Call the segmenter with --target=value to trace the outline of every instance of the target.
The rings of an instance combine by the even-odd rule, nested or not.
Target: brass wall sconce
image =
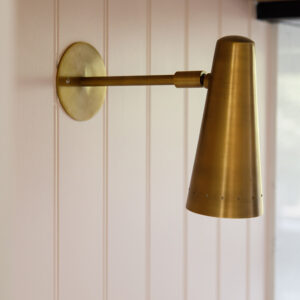
[[[104,62],[95,48],[88,44],[80,42],[72,44],[64,53],[59,63],[57,74],[57,92],[61,105],[69,116],[76,120],[88,120],[99,110],[104,101],[106,86],[145,85],[173,85],[184,88],[195,87],[204,87],[208,89],[201,129],[186,206],[188,210],[204,215],[225,218],[247,218],[259,216],[263,211],[259,148],[255,74],[255,55],[254,42],[247,38],[239,36],[227,36],[218,40],[216,46],[211,74],[200,71],[177,72],[173,75],[130,76],[106,77]]]

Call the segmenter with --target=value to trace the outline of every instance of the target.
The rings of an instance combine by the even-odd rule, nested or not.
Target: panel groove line
[[[218,291],[218,242],[217,219],[201,215],[187,211],[188,221],[188,236],[187,240],[188,246],[188,263],[187,272],[188,300],[197,300],[199,299],[216,300]],[[189,0],[189,9],[188,21],[189,31],[188,50],[189,69],[194,70],[198,69],[210,72],[213,58],[215,43],[218,37],[220,14],[219,10],[220,0],[212,0],[208,2],[204,0]],[[188,89],[188,114],[187,118],[188,126],[188,144],[187,148],[188,174],[188,179],[190,179],[193,168],[195,155],[200,133],[202,117],[207,93],[207,89]]]
[[[266,147],[268,142],[267,140],[269,136],[266,132],[268,115],[273,113],[267,107],[267,92],[270,87],[268,80],[270,77],[270,73],[275,75],[274,69],[274,65],[270,63],[269,59],[270,55],[267,57],[269,42],[269,34],[268,30],[269,24],[256,19],[255,2],[249,0],[250,10],[250,25],[249,32],[250,38],[254,40],[256,46],[257,88],[257,97],[258,111],[260,139],[261,169],[262,173],[262,180],[264,199],[264,205],[266,209],[266,193],[268,186],[266,182],[266,173],[272,166],[268,164],[268,158],[271,156]],[[249,258],[248,280],[249,286],[249,300],[264,300],[269,299],[265,296],[266,286],[266,280],[265,276],[266,272],[265,259],[264,255],[265,251],[265,246],[269,244],[266,239],[265,230],[267,223],[267,216],[268,212],[264,211],[264,215],[261,217],[249,220],[249,246],[248,250]],[[273,54],[275,47],[271,45],[272,52]],[[269,67],[272,72],[268,71]]]
[[[166,86],[156,86],[151,88],[151,294],[153,299],[159,300],[169,298],[175,300],[183,300],[184,290],[184,268],[183,261],[184,257],[183,224],[184,212],[182,200],[185,188],[184,181],[184,90]],[[185,28],[185,0],[152,0],[152,21],[151,30],[152,36],[151,51],[152,55],[151,68],[153,74],[168,74],[184,68]]]
[[[188,155],[189,151],[188,146],[188,130],[189,132],[188,123],[189,99],[189,93],[187,87],[184,91],[184,95],[183,99],[184,103],[183,116],[183,170],[183,261],[182,259],[183,267],[183,300],[188,300],[188,225],[187,212],[185,207],[186,203],[189,182],[188,181]],[[185,9],[184,18],[184,70],[189,70],[189,0],[184,0],[184,11]]]
[[[53,98],[54,112],[54,191],[53,230],[53,257],[54,255],[53,264],[53,300],[59,300],[59,106],[57,97],[55,83],[53,86],[54,100]],[[59,0],[53,0],[54,19],[53,46],[54,57],[53,68],[53,82],[56,83],[56,72],[59,59],[59,39],[58,35],[59,31],[59,11],[58,13],[59,5]]]
[[[118,86],[109,88],[108,145],[109,149],[108,162],[108,200],[109,204],[108,217],[108,245],[109,249],[108,262],[108,300],[128,299],[145,299],[146,285],[147,252],[146,248],[147,230],[147,198],[146,191],[147,187],[146,152],[147,141],[146,136],[147,92],[144,86]],[[146,73],[147,51],[147,0],[110,0],[108,13],[109,57],[109,75],[137,75]]]
[[[217,220],[217,243],[216,248],[217,246],[216,256],[217,254],[216,261],[217,261],[216,265],[217,269],[216,267],[217,279],[216,277],[217,283],[217,288],[216,299],[219,300],[221,299],[221,271],[220,267],[221,263],[221,224],[220,220]]]
[[[73,299],[71,300],[94,299],[103,300],[103,291],[104,247],[103,226],[103,188],[103,168],[103,146],[104,142],[103,127],[103,110],[99,111],[94,117],[87,121],[79,122],[70,118],[60,106],[59,120],[59,232],[59,300]],[[59,55],[71,44],[78,41],[83,41],[92,45],[103,55],[104,45],[103,41],[104,29],[103,0],[59,0],[59,8],[58,12],[59,22]]]
[[[246,300],[250,300],[250,274],[251,270],[250,259],[250,232],[251,230],[250,223],[247,219],[246,226],[246,271]]]
[[[145,261],[146,259],[145,266],[145,300],[151,300],[151,86],[147,86],[146,89],[146,197],[145,202],[146,200],[145,210],[146,208],[145,217],[146,215],[145,222],[146,233],[145,236]],[[151,0],[147,0],[146,10],[146,15],[147,19],[146,24],[146,73],[151,75],[151,9]]]
[[[217,219],[217,250],[216,252],[217,257],[216,259],[217,263],[216,267],[217,267],[216,273],[217,271],[217,295],[216,293],[217,300],[221,300],[221,220]],[[218,0],[218,38],[221,38],[222,34],[223,9],[223,0]]]
[[[108,131],[108,127],[109,119],[108,121],[109,112],[108,108],[109,104],[108,98],[109,100],[108,88],[106,91],[106,98],[104,103],[102,112],[103,122],[103,185],[103,215],[102,213],[103,221],[103,254],[102,258],[103,262],[103,268],[102,272],[103,280],[103,292],[102,294],[103,300],[108,300],[108,243],[108,180],[108,138],[109,140]],[[104,13],[103,24],[104,32],[103,36],[104,54],[104,63],[105,61],[107,76],[109,73],[109,48],[108,50],[109,45],[108,38],[109,40],[108,31],[108,26],[109,22],[108,17],[109,4],[109,0],[103,0],[103,9]]]

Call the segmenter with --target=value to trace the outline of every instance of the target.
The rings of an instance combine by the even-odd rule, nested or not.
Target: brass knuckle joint
[[[178,88],[182,88],[201,87],[205,87],[204,82],[205,82],[206,72],[202,71],[179,71],[174,74],[174,85]]]

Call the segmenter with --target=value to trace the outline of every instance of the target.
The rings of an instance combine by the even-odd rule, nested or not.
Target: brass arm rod
[[[88,77],[74,78],[70,78],[70,85],[91,86],[120,86],[143,85],[174,85],[174,80],[173,75],[154,75],[152,76],[118,76],[96,77]]]
[[[205,83],[206,73],[202,71],[187,71],[185,72],[177,72],[173,75],[158,75],[136,76],[116,76],[94,77],[62,77],[58,78],[60,85],[65,86],[124,86],[157,85],[174,85],[177,87],[206,87]]]

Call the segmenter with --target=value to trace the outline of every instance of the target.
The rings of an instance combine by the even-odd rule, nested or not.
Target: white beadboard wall
[[[170,74],[178,70],[210,70],[216,41],[220,36],[237,34],[251,37],[256,42],[258,97],[260,123],[263,182],[268,205],[272,189],[267,170],[272,162],[267,156],[270,113],[265,107],[272,104],[271,81],[267,78],[272,66],[268,57],[271,47],[274,28],[269,24],[254,19],[254,2],[249,0],[26,0],[1,0],[1,29],[3,45],[1,49],[1,88],[2,94],[0,115],[1,137],[1,194],[0,300],[254,300],[271,300],[269,277],[267,234],[268,212],[264,217],[248,220],[223,220],[198,215],[185,211],[185,203],[206,95],[205,89],[177,89],[173,87],[109,87],[105,106],[91,121],[77,122],[68,117],[59,105],[55,91],[56,66],[63,51],[72,42],[85,41],[94,45],[104,57],[109,75]]]

